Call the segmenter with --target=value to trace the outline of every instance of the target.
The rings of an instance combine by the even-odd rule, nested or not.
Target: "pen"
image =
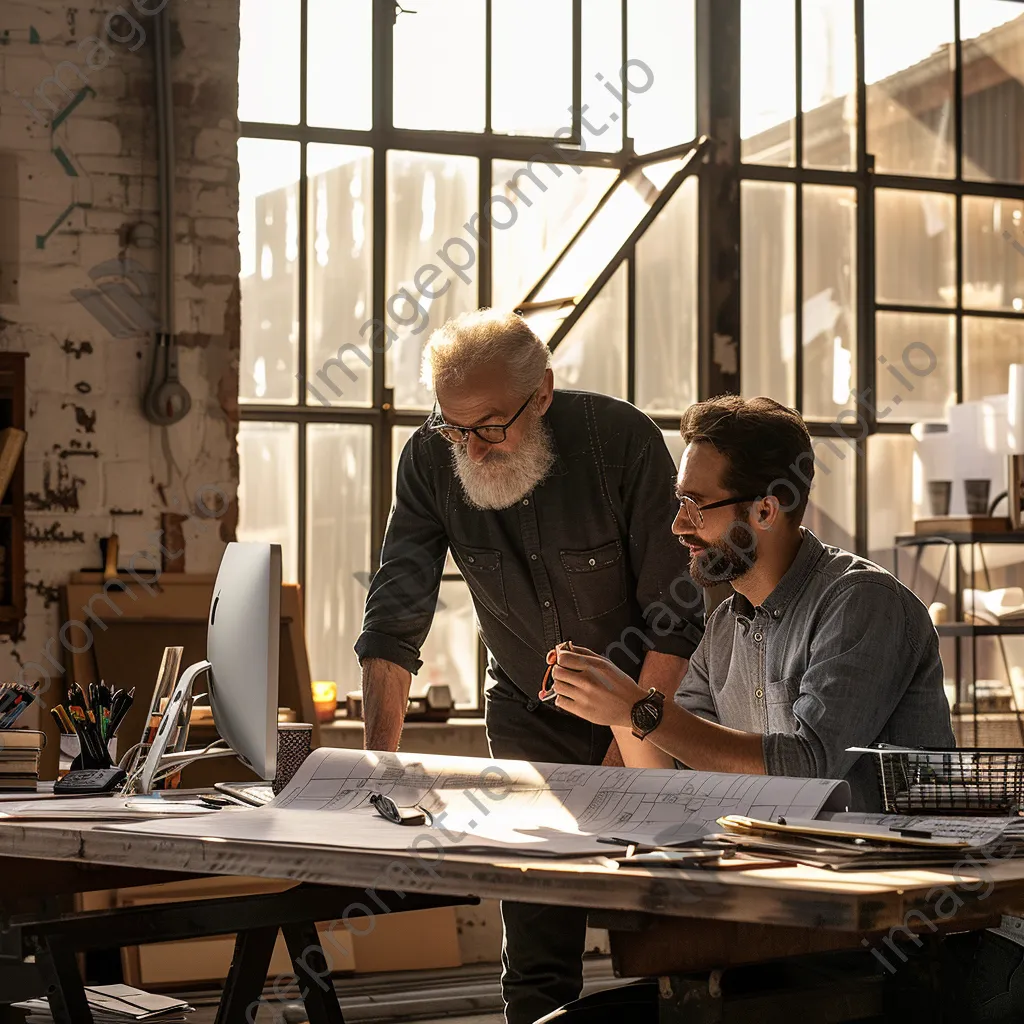
[[[71,735],[75,735],[73,724],[66,710],[62,704],[57,704],[51,710],[56,716],[62,725],[65,733]]]
[[[73,729],[69,730],[66,725],[60,714],[57,706],[50,708],[51,714],[57,723],[60,733],[64,735],[73,734]]]

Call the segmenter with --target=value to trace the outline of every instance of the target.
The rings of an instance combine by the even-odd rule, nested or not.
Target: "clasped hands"
[[[643,694],[635,681],[606,658],[586,648],[568,642],[557,646],[546,655],[552,682],[547,694],[556,693],[555,705],[594,724],[608,726],[630,727],[630,714],[632,707]],[[543,689],[539,695],[542,699],[546,694]]]

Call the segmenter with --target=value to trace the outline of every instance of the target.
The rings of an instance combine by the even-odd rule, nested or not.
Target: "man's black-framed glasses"
[[[732,497],[701,505],[688,496],[683,496],[680,500],[680,506],[687,514],[693,526],[698,529],[702,527],[704,522],[703,511],[710,510],[726,506],[761,500],[760,496],[742,497]]]
[[[527,398],[516,413],[506,424],[487,424],[474,427],[461,427],[448,424],[442,421],[431,423],[431,429],[439,433],[452,444],[467,444],[471,432],[488,444],[499,444],[505,441],[508,430],[523,413],[536,393],[536,389]]]

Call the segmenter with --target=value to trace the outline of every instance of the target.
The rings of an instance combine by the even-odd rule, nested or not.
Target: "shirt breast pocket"
[[[461,548],[457,551],[460,567],[474,597],[480,600],[481,604],[494,613],[503,617],[508,615],[508,607],[501,564],[501,552],[497,550],[473,548]]]
[[[578,617],[582,621],[595,619],[607,614],[625,603],[627,598],[625,571],[621,544],[617,540],[595,548],[584,550],[560,550],[560,558],[567,577]]]

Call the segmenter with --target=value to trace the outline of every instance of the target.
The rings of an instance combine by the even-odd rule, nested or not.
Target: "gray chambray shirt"
[[[770,775],[846,779],[852,790],[852,810],[881,811],[881,794],[872,758],[845,752],[847,748],[880,742],[912,746],[955,747],[936,632],[923,603],[884,568],[846,551],[823,545],[809,530],[802,529],[803,540],[793,564],[763,604],[755,608],[737,592],[715,609],[675,696],[677,704],[704,718],[738,730],[763,734],[765,768]]]

